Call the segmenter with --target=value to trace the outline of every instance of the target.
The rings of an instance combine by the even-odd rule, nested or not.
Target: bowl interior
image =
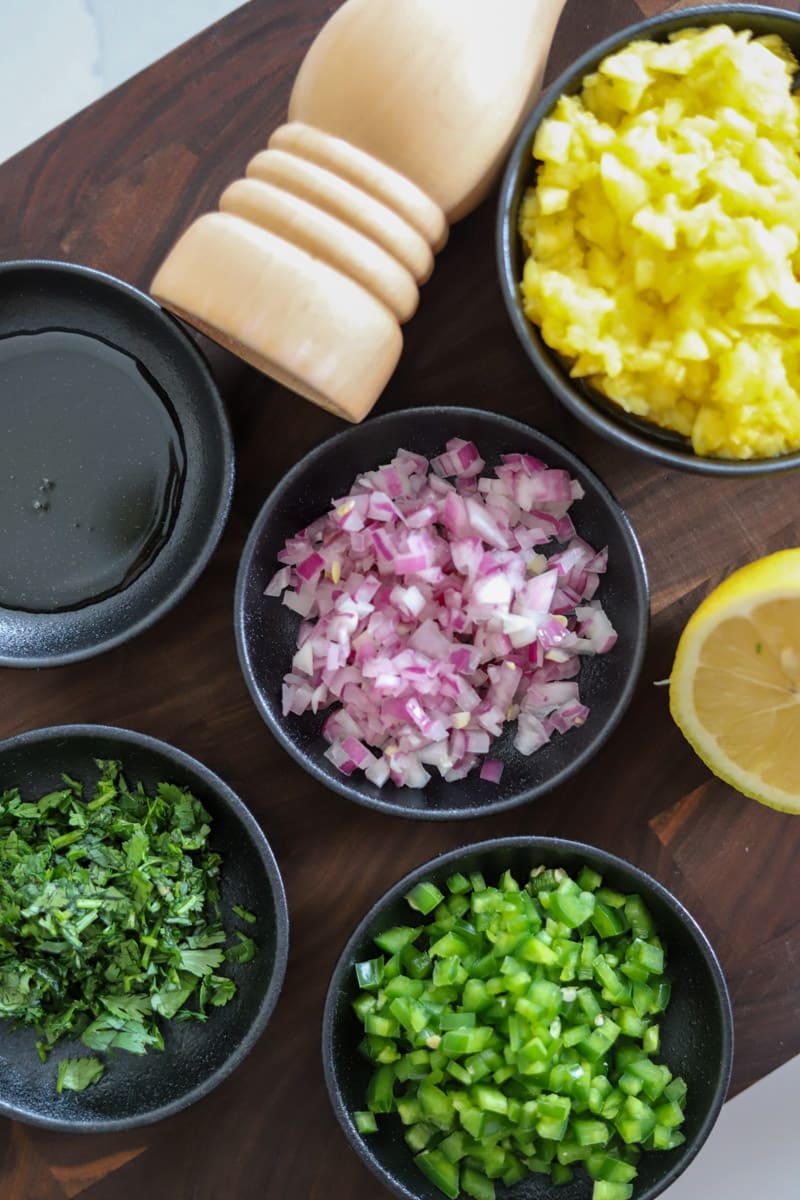
[[[647,875],[622,860],[591,847],[557,839],[510,838],[450,852],[415,870],[380,899],[356,929],[334,970],[327,996],[323,1026],[323,1058],[329,1092],[338,1118],[352,1146],[376,1174],[401,1197],[439,1200],[439,1192],[416,1168],[398,1117],[379,1119],[379,1133],[364,1137],[357,1132],[349,1114],[364,1107],[371,1066],[356,1049],[364,1032],[350,1006],[358,993],[352,964],[376,953],[372,938],[388,926],[407,924],[410,910],[403,896],[416,881],[429,878],[444,889],[446,878],[455,871],[482,871],[488,883],[495,883],[507,867],[521,880],[539,864],[575,871],[585,864],[600,872],[610,887],[643,896],[667,948],[667,973],[673,981],[672,1000],[661,1022],[661,1057],[675,1074],[683,1076],[688,1086],[684,1145],[674,1150],[642,1154],[633,1200],[651,1200],[672,1182],[698,1151],[715,1121],[727,1090],[732,1060],[732,1018],[726,986],[719,965],[701,930],[674,897]],[[514,1200],[590,1200],[592,1185],[583,1172],[577,1172],[571,1184],[555,1188],[545,1175],[534,1175],[499,1194]]]
[[[9,1021],[0,1021],[0,1046],[4,1067],[0,1088],[0,1114],[53,1128],[99,1131],[141,1125],[173,1113],[205,1095],[239,1063],[260,1035],[276,1002],[282,984],[287,952],[288,920],[282,883],[272,852],[256,821],[238,798],[219,778],[185,754],[145,736],[105,727],[77,726],[38,731],[0,744],[0,792],[17,785],[25,799],[35,799],[60,785],[62,771],[84,783],[87,795],[97,777],[94,758],[119,758],[130,786],[140,781],[150,790],[163,780],[191,789],[213,817],[211,845],[222,857],[222,918],[226,930],[242,926],[230,909],[236,903],[258,915],[257,924],[247,929],[259,946],[256,958],[249,964],[226,963],[225,972],[237,983],[237,993],[225,1007],[214,1009],[206,1022],[161,1022],[166,1049],[139,1057],[122,1051],[104,1056],[107,1069],[99,1081],[80,1093],[54,1091],[58,1061],[93,1053],[78,1040],[61,1042],[43,1065],[34,1050],[37,1036],[33,1029],[13,1030]]]
[[[800,55],[800,18],[793,14],[751,5],[715,5],[655,17],[632,25],[607,39],[582,56],[560,76],[542,96],[519,135],[511,153],[501,189],[498,210],[497,247],[501,286],[506,306],[522,346],[546,383],[571,412],[599,433],[669,465],[706,473],[736,475],[776,472],[800,467],[800,453],[796,452],[771,459],[739,460],[706,457],[695,454],[688,438],[622,410],[584,380],[570,377],[568,361],[545,343],[538,328],[524,314],[518,294],[527,252],[518,233],[518,213],[525,191],[536,183],[537,164],[530,151],[538,125],[551,111],[561,95],[579,93],[585,76],[595,70],[604,57],[632,41],[644,38],[663,40],[679,29],[725,23],[736,29],[751,29],[757,36],[776,34],[783,38],[796,54]]]
[[[475,816],[509,807],[549,790],[577,770],[600,746],[621,717],[629,701],[641,665],[648,620],[648,589],[642,557],[629,523],[609,492],[590,470],[562,446],[525,425],[494,414],[468,409],[431,408],[394,413],[348,430],[317,448],[298,463],[269,497],[255,522],[240,565],[235,604],[237,642],[243,671],[255,703],[274,736],[300,764],[326,786],[358,802],[401,815],[435,818]],[[523,451],[540,457],[550,466],[566,469],[583,484],[586,495],[570,509],[579,534],[595,547],[609,546],[609,567],[598,594],[620,636],[611,653],[584,661],[579,678],[582,699],[592,710],[584,726],[554,740],[529,758],[513,750],[513,730],[506,729],[490,753],[503,759],[505,767],[499,786],[480,779],[476,771],[457,784],[448,784],[435,772],[424,790],[387,785],[380,789],[362,778],[343,776],[323,757],[326,744],[320,732],[327,713],[282,716],[280,687],[295,650],[300,618],[276,599],[263,597],[264,590],[279,564],[276,556],[287,538],[328,510],[331,500],[346,494],[357,474],[388,461],[400,447],[433,457],[453,435],[474,441],[490,468],[500,464],[501,453]]]
[[[165,612],[196,579],[219,538],[229,506],[233,477],[233,449],[226,414],[206,362],[175,320],[142,293],[100,272],[61,263],[23,262],[0,265],[0,416],[13,434],[0,453],[0,557],[14,563],[0,578],[0,666],[53,665],[92,655],[129,638]]]

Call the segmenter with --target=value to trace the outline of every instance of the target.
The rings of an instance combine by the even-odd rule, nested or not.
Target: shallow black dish
[[[238,992],[226,1006],[213,1011],[206,1022],[162,1022],[166,1049],[141,1056],[121,1052],[104,1056],[107,1066],[100,1080],[81,1093],[54,1090],[59,1059],[91,1054],[79,1041],[61,1043],[44,1065],[38,1060],[33,1029],[13,1030],[9,1021],[0,1021],[0,1114],[23,1122],[71,1132],[100,1132],[132,1128],[167,1117],[205,1096],[234,1070],[255,1044],[267,1024],[282,988],[288,949],[288,914],[281,876],[266,837],[244,804],[219,777],[182,751],[143,734],[105,726],[77,725],[39,729],[0,743],[0,792],[17,785],[25,798],[34,799],[60,785],[62,771],[90,786],[96,781],[95,757],[120,759],[130,785],[141,780],[148,789],[165,780],[190,789],[213,816],[211,844],[223,857],[222,909],[225,928],[237,927],[230,906],[238,904],[259,915],[257,924],[248,929],[258,944],[258,956],[248,965],[227,964],[226,973],[236,980]]]
[[[520,300],[520,286],[526,254],[517,230],[519,208],[524,192],[535,183],[536,164],[530,152],[536,131],[562,94],[572,95],[580,91],[584,77],[596,69],[601,60],[630,42],[641,38],[664,39],[675,30],[724,23],[735,29],[750,29],[758,36],[777,33],[800,56],[800,17],[789,12],[748,4],[714,4],[662,15],[638,22],[604,40],[581,56],[545,91],[515,141],[502,182],[498,206],[496,245],[501,288],[508,313],[521,345],[546,384],[570,412],[597,433],[657,461],[673,467],[717,475],[741,476],[780,472],[800,468],[800,451],[771,459],[735,460],[695,455],[689,439],[626,412],[582,380],[571,378],[567,361],[545,344],[537,327],[525,316]]]
[[[433,819],[467,818],[499,811],[527,802],[561,784],[589,760],[618,724],[632,696],[644,653],[648,624],[648,584],[641,551],[625,514],[600,480],[566,448],[528,426],[499,415],[475,409],[436,407],[392,413],[349,429],[319,446],[294,466],[268,498],[255,521],[241,559],[233,606],[239,660],[252,698],[272,734],[306,771],[327,787],[359,803],[397,815]],[[579,534],[596,547],[609,546],[609,568],[598,594],[620,637],[611,653],[585,662],[580,675],[581,696],[591,710],[587,723],[526,758],[512,748],[513,730],[508,729],[490,753],[504,760],[505,769],[498,785],[480,779],[476,771],[459,783],[446,784],[436,772],[424,790],[373,785],[358,774],[347,778],[324,757],[326,744],[320,732],[326,713],[282,716],[281,683],[293,657],[300,618],[276,599],[264,598],[263,590],[279,565],[277,555],[287,538],[327,511],[333,498],[346,494],[356,475],[390,460],[400,446],[431,458],[455,435],[474,441],[490,469],[499,463],[501,453],[520,451],[541,457],[549,466],[567,469],[583,486],[587,495],[570,510]]]
[[[322,1055],[327,1088],[337,1117],[353,1149],[386,1187],[405,1200],[440,1200],[441,1194],[416,1167],[398,1118],[379,1118],[379,1132],[365,1137],[357,1132],[351,1114],[364,1108],[371,1066],[356,1049],[364,1034],[351,1006],[358,991],[352,964],[375,954],[372,938],[386,928],[408,923],[410,910],[403,897],[419,880],[430,879],[444,890],[446,878],[456,871],[481,871],[490,884],[508,867],[520,881],[538,864],[575,871],[585,864],[598,871],[612,888],[641,895],[650,910],[667,948],[667,973],[673,980],[672,1000],[660,1024],[663,1060],[688,1083],[684,1145],[672,1151],[643,1153],[634,1185],[633,1200],[655,1200],[683,1171],[699,1151],[715,1123],[727,1091],[731,1072],[733,1041],[732,1011],[726,983],[715,953],[692,916],[661,884],[632,864],[597,848],[556,838],[514,837],[478,843],[443,854],[409,873],[376,902],[354,931],[335,966],[327,994],[322,1027]],[[572,1183],[554,1188],[547,1175],[532,1175],[510,1189],[498,1188],[498,1197],[510,1200],[590,1200],[593,1185],[583,1172],[577,1171]]]
[[[175,320],[145,294],[103,273],[66,263],[32,261],[0,263],[0,665],[26,667],[61,665],[102,652],[137,634],[167,612],[196,581],[221,536],[232,495],[234,460],[228,420],[214,380],[200,352]]]

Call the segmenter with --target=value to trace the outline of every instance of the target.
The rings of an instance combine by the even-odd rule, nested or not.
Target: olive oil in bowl
[[[25,612],[54,613],[80,609],[124,590],[152,563],[170,535],[181,498],[186,468],[185,445],[168,396],[140,361],[98,336],[73,330],[52,328],[0,336],[0,606]]]

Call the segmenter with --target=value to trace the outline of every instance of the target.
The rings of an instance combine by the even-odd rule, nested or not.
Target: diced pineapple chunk
[[[539,210],[542,215],[551,214],[565,210],[568,206],[570,194],[569,190],[563,187],[543,186],[538,189]]]
[[[645,205],[634,214],[631,224],[643,233],[664,250],[675,250],[677,239],[677,228],[675,220],[666,214],[658,212],[652,205]]]
[[[690,437],[696,453],[739,458],[771,456],[800,448],[800,103],[791,88],[799,63],[778,37],[757,38],[722,24],[674,32],[665,42],[638,41],[607,57],[584,81],[580,95],[562,96],[536,134],[532,152],[540,162],[537,185],[523,199],[518,227],[529,252],[522,284],[524,312],[540,326],[544,340],[571,361],[571,375],[584,378],[626,410]]]
[[[679,359],[701,361],[709,358],[709,349],[700,333],[693,329],[683,329],[674,340],[674,355]]]
[[[600,162],[600,176],[605,195],[622,220],[626,221],[640,208],[647,203],[650,191],[647,181],[635,171],[627,166],[614,154],[607,152],[602,155]]]
[[[533,145],[533,156],[539,160],[560,163],[568,161],[572,135],[572,127],[565,121],[553,119],[542,123],[539,127]]]

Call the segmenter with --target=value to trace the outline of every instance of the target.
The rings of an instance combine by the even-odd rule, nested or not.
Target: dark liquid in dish
[[[175,520],[185,475],[185,448],[168,398],[140,361],[96,336],[68,330],[52,329],[0,337],[0,607],[50,614],[80,608],[125,589],[149,566],[167,540]]]

